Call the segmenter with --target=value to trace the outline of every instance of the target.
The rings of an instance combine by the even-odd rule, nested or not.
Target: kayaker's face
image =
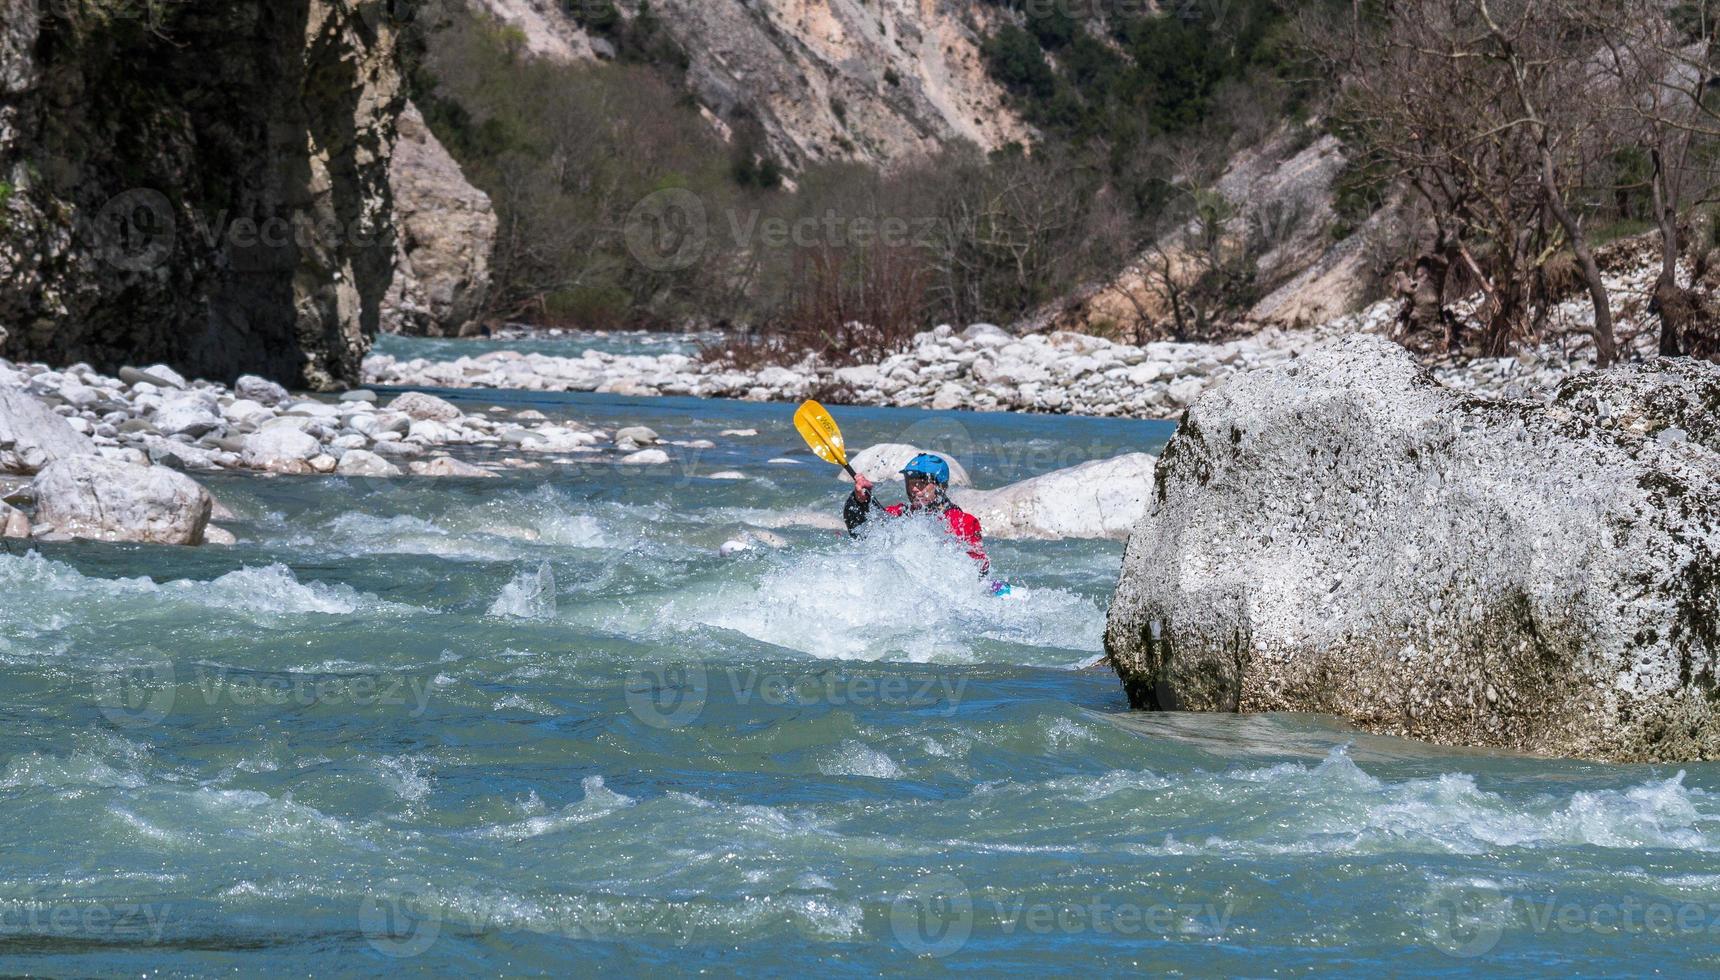
[[[906,479],[906,491],[910,501],[915,506],[922,507],[929,506],[936,502],[939,494],[939,487],[934,481],[926,477],[910,475]]]

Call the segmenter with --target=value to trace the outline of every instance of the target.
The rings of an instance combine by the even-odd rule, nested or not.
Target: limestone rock
[[[994,490],[954,490],[951,500],[979,519],[985,536],[993,539],[1125,539],[1146,512],[1152,490],[1156,458],[1149,454],[1137,453],[1084,463],[1031,478]]]
[[[286,388],[275,382],[253,375],[242,375],[234,384],[234,392],[239,398],[247,399],[265,406],[277,406],[289,400],[290,396]]]
[[[420,392],[407,392],[395,398],[388,407],[390,411],[402,413],[412,419],[419,420],[445,422],[460,418],[463,413],[454,405],[438,397]]]
[[[849,457],[850,466],[876,483],[899,480],[901,469],[915,456],[924,451],[929,451],[943,459],[951,467],[950,487],[965,487],[971,485],[971,479],[963,466],[953,457],[935,450],[922,450],[910,445],[894,443],[880,443]],[[846,472],[838,470],[839,478],[848,480]]]
[[[489,291],[489,260],[498,224],[488,196],[466,181],[459,166],[430,132],[416,106],[408,102],[399,120],[398,137],[389,173],[396,213],[397,247],[394,279],[384,303],[381,328],[392,333],[435,336],[463,336],[474,332]]]
[[[1684,760],[1720,757],[1720,493],[1720,454],[1696,441],[1660,441],[1656,429],[1720,406],[1720,367],[1689,361],[1659,361],[1566,382],[1552,406],[1476,399],[1440,385],[1390,342],[1358,335],[1315,350],[1295,362],[1232,378],[1198,400],[1159,461],[1151,509],[1130,538],[1107,626],[1106,647],[1136,707],[1329,712],[1371,730],[1439,741],[1610,760]],[[1604,404],[1656,405],[1645,424],[1621,428],[1592,408]]]
[[[390,478],[403,475],[401,469],[374,452],[354,448],[344,453],[337,464],[336,473],[343,476]]]
[[[660,441],[659,434],[647,426],[630,426],[618,429],[614,434],[614,438],[617,443],[624,441],[630,441],[637,445],[652,445]]]
[[[109,541],[127,541],[187,545],[202,544],[212,508],[212,498],[198,483],[173,470],[159,466],[144,466],[91,456],[79,456],[51,462],[33,481],[37,522],[50,526],[55,534]]]
[[[0,472],[33,473],[54,460],[95,453],[95,444],[86,436],[75,431],[64,418],[52,411],[47,405],[20,389],[0,385]]]
[[[0,538],[28,538],[31,534],[31,526],[28,517],[22,512],[0,501]]]
[[[246,466],[275,473],[295,474],[311,472],[309,460],[321,453],[321,445],[315,437],[290,426],[276,426],[263,429],[246,437],[243,443],[242,459]]]
[[[439,457],[426,461],[414,462],[409,465],[413,475],[439,477],[484,478],[497,478],[497,474],[451,457]]]

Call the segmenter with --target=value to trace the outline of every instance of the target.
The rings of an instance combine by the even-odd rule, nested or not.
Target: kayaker
[[[948,532],[968,546],[968,555],[979,563],[982,577],[989,572],[990,563],[983,546],[980,521],[950,501],[947,495],[950,473],[947,462],[934,454],[923,453],[916,456],[902,469],[908,502],[884,506],[883,511],[891,517],[919,514],[939,515]],[[844,506],[844,519],[851,535],[869,519],[873,503],[872,492],[874,485],[865,475],[856,473],[854,477],[854,489]]]

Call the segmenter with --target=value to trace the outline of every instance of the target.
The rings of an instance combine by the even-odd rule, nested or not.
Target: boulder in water
[[[1084,463],[1031,478],[994,490],[954,490],[952,500],[980,520],[986,537],[1004,539],[1125,539],[1146,511],[1152,492],[1156,458],[1144,452]]]
[[[0,385],[0,472],[34,473],[52,461],[82,455],[93,455],[97,448],[88,437],[75,431],[68,422],[45,404],[22,389]]]
[[[468,463],[449,457],[444,456],[425,461],[410,463],[410,470],[415,475],[436,477],[497,478],[496,474]]]
[[[1200,398],[1159,460],[1151,509],[1131,536],[1106,630],[1106,649],[1135,707],[1212,711],[1310,711],[1339,715],[1369,730],[1442,742],[1611,760],[1695,760],[1720,754],[1720,445],[1656,438],[1720,407],[1720,367],[1676,358],[1574,379],[1562,386],[1551,405],[1481,400],[1440,385],[1401,348],[1372,336],[1353,336],[1283,365],[1232,378]]]
[[[303,474],[311,472],[309,460],[321,453],[321,446],[317,439],[307,433],[289,425],[267,427],[244,438],[242,458],[245,466],[270,472],[288,474]]]
[[[145,466],[92,456],[61,459],[46,466],[33,482],[37,522],[49,526],[53,534],[107,541],[128,541],[186,545],[202,544],[212,508],[212,498],[198,483],[180,473],[162,466]]]
[[[336,470],[339,475],[346,476],[388,478],[401,476],[402,472],[400,468],[377,454],[363,449],[353,449],[345,452],[340,458]]]
[[[28,518],[24,513],[0,501],[0,538],[28,538],[31,533],[31,526]]]
[[[421,392],[407,392],[395,398],[387,407],[392,411],[402,413],[414,420],[446,422],[461,418],[463,414],[460,409],[444,399]]]
[[[655,444],[660,441],[659,434],[647,426],[629,426],[618,429],[614,435],[614,440],[618,443],[628,440],[638,446],[647,446]]]
[[[850,457],[849,461],[852,468],[869,479],[879,483],[899,479],[901,469],[920,452],[930,452],[944,460],[951,467],[950,486],[955,487],[971,486],[971,480],[964,467],[953,457],[934,450],[922,450],[911,445],[894,443],[884,443],[874,445]],[[838,471],[840,478],[845,481],[849,479],[845,471]]]

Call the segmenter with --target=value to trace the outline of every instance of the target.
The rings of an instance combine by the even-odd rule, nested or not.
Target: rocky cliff
[[[386,332],[436,336],[463,336],[475,333],[489,289],[489,263],[498,225],[489,197],[466,181],[458,164],[431,133],[418,109],[409,102],[399,121],[398,136],[390,169],[398,243],[393,282],[383,303],[382,327]]]
[[[775,158],[794,166],[825,160],[858,160],[882,164],[917,151],[932,151],[959,139],[990,149],[1029,138],[1029,130],[988,75],[980,50],[981,38],[1000,14],[997,6],[978,0],[888,0],[651,0],[652,14],[685,54],[689,89],[725,130],[738,120],[757,120]],[[569,9],[607,7],[601,2],[567,5],[550,0],[469,0],[475,6],[520,29],[531,52],[568,61],[614,53],[602,34],[584,30]],[[620,17],[632,20],[643,7],[637,0],[614,0]]]
[[[1444,742],[1612,760],[1688,760],[1720,758],[1720,449],[1712,419],[1720,412],[1720,367],[1681,358],[1570,379],[1548,405],[1480,399],[1441,386],[1400,348],[1376,337],[1351,337],[1290,363],[1238,376],[1199,398],[1158,463],[1152,507],[1131,536],[1107,628],[1106,648],[1136,707],[1206,711],[1311,711],[1339,715],[1371,730]]]
[[[7,356],[112,368],[124,362],[164,361],[194,375],[228,379],[247,371],[318,389],[356,380],[390,280],[395,248],[387,169],[401,100],[395,56],[395,1],[375,0],[10,0],[0,10],[0,184],[5,213],[0,228],[0,319],[9,329],[0,346]]]

